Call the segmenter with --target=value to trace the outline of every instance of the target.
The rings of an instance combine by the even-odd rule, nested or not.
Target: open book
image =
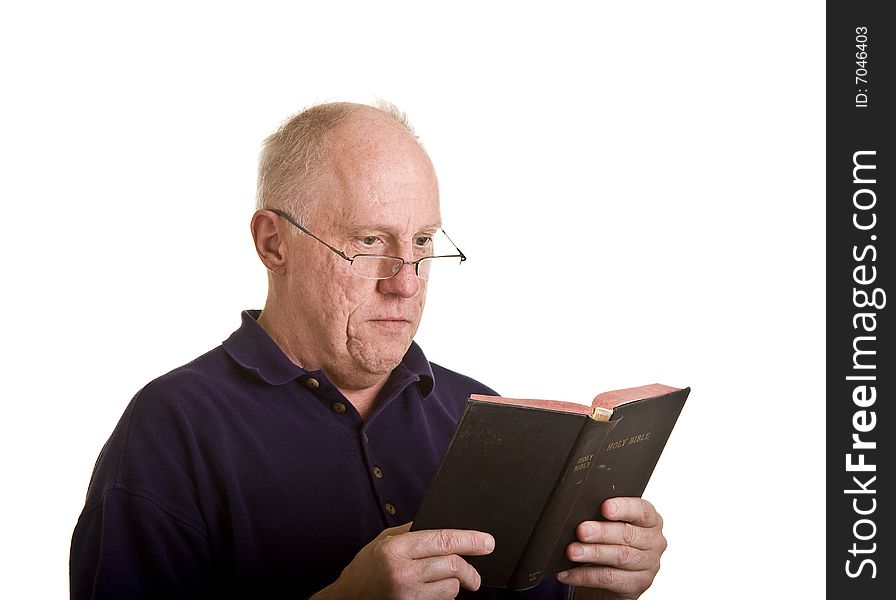
[[[479,395],[471,395],[437,473],[412,525],[412,530],[444,528],[473,529],[493,534],[497,546],[491,555],[465,558],[479,571],[483,584],[520,590],[536,586],[543,577],[576,565],[565,557],[566,546],[575,539],[575,529],[582,521],[600,519],[601,502],[614,496],[641,496],[691,389],[655,384],[598,394],[591,406],[561,401],[516,399]]]

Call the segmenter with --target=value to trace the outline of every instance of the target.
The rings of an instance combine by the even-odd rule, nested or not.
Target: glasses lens
[[[445,273],[449,271],[454,271],[461,262],[460,256],[436,256],[424,259],[419,262],[418,271],[418,276],[424,279],[428,279],[436,272],[436,277],[440,277],[439,273]]]
[[[398,258],[379,256],[355,256],[352,265],[352,269],[359,276],[370,279],[384,279],[392,277],[399,271],[403,264],[402,260]]]
[[[428,279],[432,268],[432,265],[435,260],[431,258],[421,259],[417,266],[417,276],[423,279]]]

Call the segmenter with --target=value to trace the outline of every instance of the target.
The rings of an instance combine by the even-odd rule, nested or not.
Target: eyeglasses
[[[377,280],[388,279],[398,274],[405,264],[412,264],[418,277],[428,280],[433,262],[437,259],[458,259],[458,264],[465,261],[466,257],[442,229],[441,232],[452,245],[458,254],[425,256],[413,261],[408,261],[400,257],[369,254],[357,254],[351,257],[319,238],[306,228],[300,224],[290,215],[286,212],[278,209],[267,209],[286,220],[301,231],[315,239],[337,255],[350,263],[350,267],[353,273],[363,278]]]

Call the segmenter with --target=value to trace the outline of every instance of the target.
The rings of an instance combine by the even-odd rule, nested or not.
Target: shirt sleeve
[[[99,502],[83,512],[73,533],[70,569],[70,600],[97,600],[109,598],[126,598],[133,600],[165,598],[175,600],[213,597],[212,559],[206,535],[194,526],[168,513],[148,495],[136,490],[113,488],[105,492]]]

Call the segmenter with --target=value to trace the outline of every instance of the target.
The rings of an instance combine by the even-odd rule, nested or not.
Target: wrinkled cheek
[[[325,294],[318,300],[324,323],[329,331],[330,335],[340,339],[344,338],[348,329],[352,311],[348,299],[343,292],[337,290],[332,293]]]
[[[364,324],[356,328],[349,327],[347,334],[347,348],[354,357],[361,360],[368,365],[379,365],[397,363],[403,356],[410,342],[407,335],[397,334],[386,334],[381,331],[376,330],[375,326],[368,324]]]
[[[356,307],[353,311],[349,312],[345,317],[344,321],[345,325],[345,337],[348,342],[352,342],[354,340],[357,344],[364,336],[362,330],[363,322],[362,318],[355,316],[360,307]]]

